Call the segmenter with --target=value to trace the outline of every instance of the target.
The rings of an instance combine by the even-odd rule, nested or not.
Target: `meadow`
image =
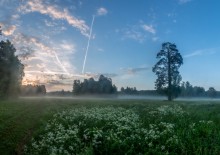
[[[220,154],[220,101],[178,101],[172,102],[152,100],[136,100],[96,99],[72,99],[56,98],[52,99],[44,98],[27,98],[14,100],[0,101],[0,154],[6,155],[9,154],[45,154],[63,155],[74,154],[146,154],[208,154]]]

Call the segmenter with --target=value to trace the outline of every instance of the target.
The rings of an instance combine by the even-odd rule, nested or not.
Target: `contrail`
[[[70,74],[69,73],[59,59],[55,51],[53,51],[55,57],[58,63],[63,70],[66,74]]]
[[[82,74],[84,74],[84,71],[87,57],[89,47],[91,38],[93,25],[95,17],[93,14],[92,24],[91,22],[91,24],[89,37],[87,45],[86,52],[83,65]]]

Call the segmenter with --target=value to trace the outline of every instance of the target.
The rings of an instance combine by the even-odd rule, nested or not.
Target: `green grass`
[[[0,144],[0,154],[6,155],[9,154],[24,154],[24,145],[30,146],[29,155],[32,146],[33,140],[31,141],[33,137],[37,140],[43,140],[39,137],[45,136],[46,132],[45,128],[50,121],[54,119],[59,123],[65,126],[67,124],[73,125],[75,123],[81,122],[85,124],[83,127],[80,127],[80,132],[89,131],[85,134],[91,135],[88,142],[83,139],[83,133],[79,133],[78,138],[81,140],[81,144],[77,145],[78,149],[77,151],[85,154],[100,154],[113,152],[116,154],[123,154],[127,149],[131,154],[139,150],[148,154],[165,154],[167,150],[170,154],[220,154],[220,102],[185,102],[181,101],[175,102],[158,101],[136,100],[82,100],[60,99],[19,99],[17,100],[0,101],[0,135],[1,139]],[[119,126],[109,126],[107,121],[100,119],[86,118],[86,115],[84,115],[79,112],[79,115],[73,117],[71,113],[77,113],[73,110],[86,108],[83,110],[92,112],[98,109],[102,109],[96,113],[101,113],[109,108],[110,106],[110,114],[114,109],[123,108],[117,113],[121,112],[122,116],[117,116],[123,120],[124,118],[124,112],[129,109],[133,117],[133,113],[139,117],[139,119],[129,121],[138,121],[140,124],[139,128],[146,129],[147,133],[151,129],[160,132],[165,131],[165,126],[159,123],[175,124],[175,127],[171,130],[179,137],[180,141],[178,144],[171,142],[167,143],[167,140],[172,133],[168,133],[161,136],[161,137],[153,139],[151,137],[146,140],[140,139],[140,144],[138,143],[138,136],[135,140],[126,139],[129,135],[136,134],[135,127],[131,126],[133,129],[132,131],[123,129],[123,134],[117,135],[115,138],[110,136],[110,141],[108,142],[105,138],[99,139],[103,144],[96,147],[92,146],[95,134],[100,131],[107,137],[113,131],[121,130]],[[178,105],[184,110],[185,114],[182,116],[170,113],[163,115],[155,113],[154,115],[150,114],[154,110],[164,105]],[[54,118],[53,115],[63,111],[67,111],[67,116],[71,117],[70,123],[62,117]],[[189,125],[195,123],[194,130],[188,129]],[[152,142],[153,147],[146,146],[145,142],[150,144]],[[212,125],[205,123],[208,121],[213,121]],[[120,143],[120,140],[116,138],[124,139],[124,143]],[[118,120],[115,118],[111,118],[113,123]],[[65,145],[71,145],[71,142],[64,142]],[[136,148],[140,147],[138,150],[132,149],[133,144]],[[160,148],[163,144],[166,148],[164,150]],[[158,125],[150,128],[150,124]],[[54,143],[54,145],[58,145],[60,143]],[[51,132],[55,131],[52,127]],[[145,147],[147,149],[141,149]],[[122,126],[127,124],[122,124]]]

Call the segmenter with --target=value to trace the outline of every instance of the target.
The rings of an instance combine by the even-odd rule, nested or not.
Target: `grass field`
[[[11,154],[99,154],[194,154],[220,154],[220,102],[203,101],[199,102],[194,101],[192,102],[179,101],[173,102],[144,100],[103,100],[58,99],[32,99],[23,99],[4,101],[0,101],[0,154],[4,155]]]

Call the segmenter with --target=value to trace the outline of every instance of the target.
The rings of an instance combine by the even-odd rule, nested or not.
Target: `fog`
[[[163,96],[156,96],[132,95],[92,95],[74,96],[51,96],[48,95],[44,96],[33,96],[19,97],[22,99],[54,99],[71,100],[145,100],[162,101],[167,101],[167,97]],[[196,97],[193,97],[189,98],[180,98],[174,99],[174,101],[178,101],[195,102],[211,102],[220,101],[220,98]]]

